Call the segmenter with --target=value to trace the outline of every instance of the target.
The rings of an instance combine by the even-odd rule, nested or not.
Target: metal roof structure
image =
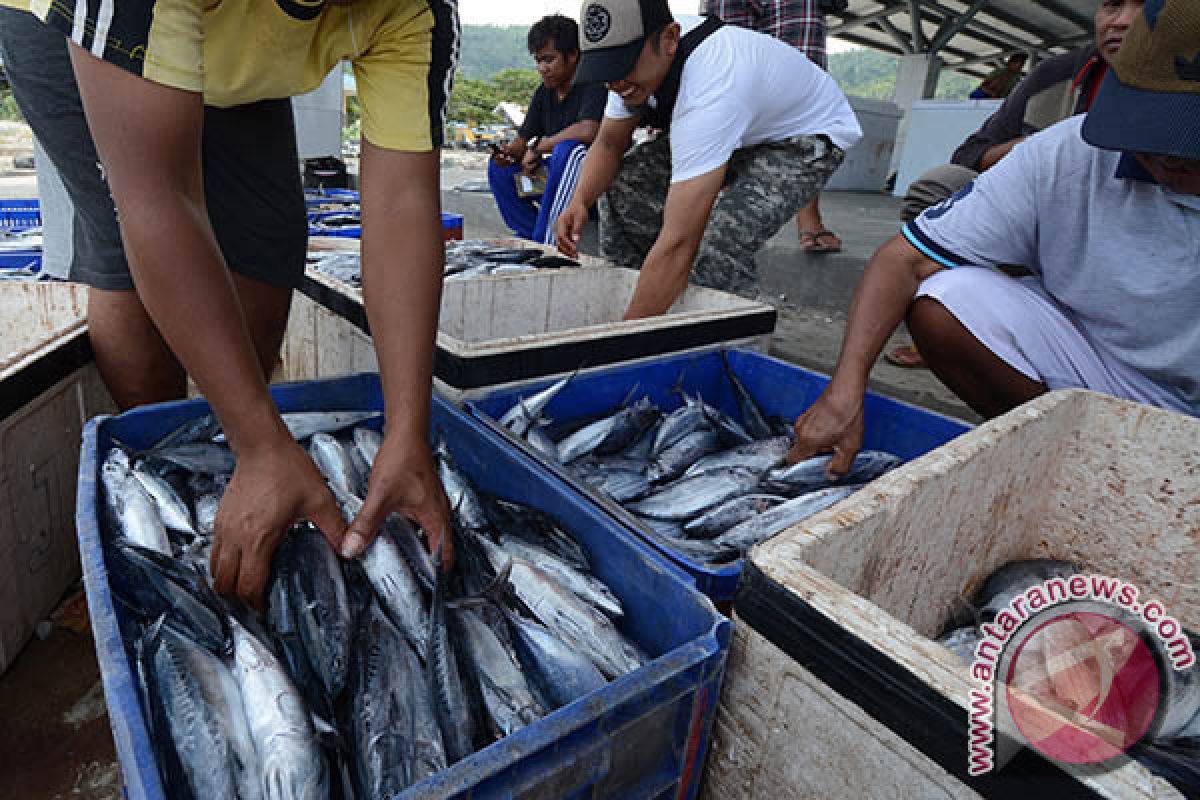
[[[1099,0],[850,0],[847,11],[827,15],[828,35],[848,42],[899,55],[928,54],[940,59],[930,67],[934,76],[938,67],[956,70],[975,77],[983,77],[1012,54],[1022,52],[1030,54],[1030,67],[1040,59],[1085,45],[1091,41],[1093,19]]]

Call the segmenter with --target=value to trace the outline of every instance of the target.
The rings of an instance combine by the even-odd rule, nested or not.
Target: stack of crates
[[[42,225],[39,200],[36,198],[0,199],[0,240],[6,234],[17,234]],[[0,250],[0,271],[24,269],[34,272],[40,272],[43,255],[40,247],[23,247],[21,248]]]

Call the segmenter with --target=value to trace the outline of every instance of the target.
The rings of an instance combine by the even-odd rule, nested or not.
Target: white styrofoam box
[[[894,196],[903,197],[910,184],[931,168],[949,163],[953,153],[966,138],[977,130],[1000,107],[1000,100],[978,100],[956,101],[923,100],[914,104],[902,127],[902,141],[897,142],[900,154],[897,169],[897,178],[893,192]]]
[[[886,475],[852,497],[756,548],[735,608],[740,622],[716,726],[707,782],[709,797],[972,796],[976,790],[965,782],[969,672],[955,656],[932,640],[993,571],[1011,561],[1043,557],[1073,561],[1086,571],[1124,579],[1163,604],[1185,628],[1200,627],[1200,420],[1084,391],[1052,392],[972,431]],[[1119,768],[1081,778],[1058,775],[1106,798],[1181,797],[1178,791],[1133,761]],[[797,775],[809,775],[792,791],[777,795],[772,791]],[[930,733],[923,714],[943,723]],[[914,792],[888,792],[891,781]]]
[[[75,491],[83,423],[93,415],[112,410],[112,402],[92,361],[85,323],[86,296],[83,287],[60,283],[12,282],[0,287],[0,410],[0,673],[9,667],[42,619],[52,612],[68,588],[80,577],[74,524]]]
[[[863,138],[847,151],[844,162],[830,179],[825,188],[831,190],[864,191],[881,191],[885,185],[902,114],[895,103],[850,95],[849,99],[863,132]]]

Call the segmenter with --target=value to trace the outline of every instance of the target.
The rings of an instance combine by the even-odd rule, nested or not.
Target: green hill
[[[527,26],[490,26],[464,25],[462,31],[461,57],[458,76],[478,81],[487,81],[505,69],[532,70],[532,61],[526,49]],[[859,49],[830,55],[830,71],[846,94],[882,99],[891,99],[894,88],[897,65],[895,57],[878,51]],[[939,84],[938,97],[965,98],[978,81],[954,72],[944,70]]]

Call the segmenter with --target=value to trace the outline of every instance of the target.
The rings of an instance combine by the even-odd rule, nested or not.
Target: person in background
[[[488,180],[501,216],[518,237],[546,244],[555,245],[555,223],[574,193],[583,160],[599,129],[606,99],[606,91],[600,83],[575,83],[575,75],[579,57],[578,24],[562,14],[541,18],[528,33],[528,47],[543,83],[534,93],[527,114],[515,140],[498,150],[489,163]],[[516,180],[521,174],[532,178],[544,163],[545,167],[545,189],[538,197],[519,191]]]
[[[1083,388],[1195,416],[1200,413],[1200,269],[1200,5],[1191,0],[1147,0],[1130,28],[1088,113],[1066,119],[1018,145],[995,166],[944,203],[924,212],[875,253],[855,291],[837,368],[822,395],[795,423],[796,441],[788,457],[792,462],[832,450],[831,474],[845,474],[863,442],[863,401],[870,368],[896,325],[904,318],[936,376],[983,417],[993,418],[1052,389]],[[1034,274],[1017,280],[991,268],[1004,263],[1026,264]]]
[[[665,0],[589,0],[581,10],[583,37],[578,79],[604,81],[610,92],[601,130],[586,159],[576,195],[558,223],[558,246],[572,256],[591,205],[599,200],[601,254],[610,261],[642,270],[624,318],[635,319],[666,313],[694,277],[695,283],[757,298],[756,251],[820,190],[862,133],[846,97],[833,80],[797,50],[769,36],[722,23],[718,18],[685,17],[675,21]],[[656,139],[631,148],[634,129],[645,126],[663,131]]]
[[[134,3],[57,4],[3,0],[8,9],[0,19],[4,64],[19,105],[63,180],[75,212],[72,278],[89,284],[88,329],[104,381],[121,408],[183,397],[190,376],[211,404],[237,460],[218,514],[210,566],[217,591],[254,603],[261,601],[274,549],[293,523],[307,518],[345,558],[360,555],[391,512],[415,520],[451,563],[447,504],[428,445],[433,346],[442,282],[443,240],[440,222],[439,149],[457,49],[457,12],[451,0],[367,0],[333,3]],[[306,244],[305,208],[289,96],[313,90],[344,58],[353,63],[364,108],[362,183],[364,294],[381,370],[388,425],[362,511],[348,526],[313,461],[286,428],[266,387],[286,328],[292,290],[303,278]]]
[[[1005,99],[1020,81],[1028,56],[1024,53],[1014,53],[1008,59],[1004,67],[998,68],[989,74],[980,85],[968,95],[972,99]]]
[[[763,3],[752,0],[704,0],[702,13],[717,17],[727,24],[736,25],[772,36],[796,48],[820,68],[827,70],[826,35],[826,22],[818,0],[769,0]],[[818,193],[795,217],[799,244],[803,250],[816,253],[839,252],[843,243],[836,234],[826,228],[821,216]]]
[[[1020,142],[1037,132],[1072,115],[1087,112],[1100,86],[1110,63],[1117,52],[1130,25],[1142,8],[1144,0],[1102,0],[1094,16],[1094,44],[1042,61],[984,124],[955,150],[950,164],[933,168],[922,175],[908,187],[901,209],[901,221],[908,223],[926,209],[942,202],[996,164]],[[901,345],[889,351],[885,357],[888,362],[901,367],[923,367],[925,363],[912,345]]]

